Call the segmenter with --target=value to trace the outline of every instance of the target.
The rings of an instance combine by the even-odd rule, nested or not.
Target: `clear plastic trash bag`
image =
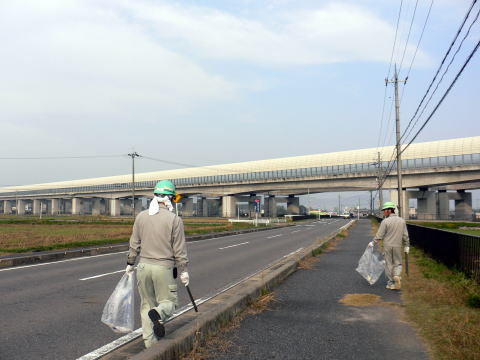
[[[385,261],[382,255],[379,251],[375,251],[373,247],[367,246],[366,250],[361,257],[356,271],[366,279],[370,285],[375,284],[385,270]]]
[[[134,286],[134,273],[129,274],[125,273],[116,286],[113,292],[106,303],[102,314],[101,321],[110,327],[115,333],[126,333],[134,330],[134,295],[135,291]]]

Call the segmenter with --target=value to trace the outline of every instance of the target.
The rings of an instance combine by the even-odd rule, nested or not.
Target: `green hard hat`
[[[385,202],[383,205],[382,210],[391,209],[395,209],[396,207],[396,205],[392,202]]]
[[[155,186],[154,190],[154,194],[171,195],[176,195],[176,190],[175,186],[171,181],[167,180],[163,180],[158,182]]]

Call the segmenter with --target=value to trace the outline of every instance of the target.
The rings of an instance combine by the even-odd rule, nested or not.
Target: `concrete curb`
[[[0,268],[4,268],[25,265],[34,264],[52,261],[57,261],[86,256],[90,256],[111,253],[126,251],[130,248],[127,242],[126,242],[118,245],[109,245],[97,247],[90,247],[60,251],[54,251],[40,252],[34,255],[23,255],[9,256],[0,258]],[[266,227],[264,228],[260,228],[213,233],[203,235],[187,236],[186,241],[188,242],[228,236],[248,233],[275,229],[279,229],[281,227]],[[289,226],[294,226],[294,224],[283,225],[282,227]]]
[[[234,316],[242,311],[261,295],[265,289],[270,290],[280,283],[297,270],[298,265],[302,260],[312,256],[312,252],[320,247],[326,242],[335,238],[338,233],[346,230],[355,224],[357,220],[352,220],[347,225],[315,242],[315,243],[299,252],[280,260],[276,263],[252,277],[201,305],[198,313],[190,311],[167,323],[167,336],[159,342],[148,349],[144,349],[142,339],[138,338],[101,358],[105,360],[119,360],[123,359],[142,360],[163,360],[178,359],[190,351],[199,344],[203,343],[208,336],[218,332],[222,326],[232,320]]]

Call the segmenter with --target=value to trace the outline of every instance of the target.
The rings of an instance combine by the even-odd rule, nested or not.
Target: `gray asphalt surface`
[[[383,276],[374,286],[370,286],[355,270],[359,259],[371,238],[369,220],[362,220],[351,229],[348,237],[338,243],[336,248],[323,255],[311,270],[298,270],[274,291],[276,301],[271,304],[270,309],[260,314],[247,316],[238,328],[229,333],[228,338],[233,344],[228,352],[216,354],[212,359],[361,359],[393,359],[397,360],[428,359],[425,349],[410,326],[400,320],[398,310],[391,306],[357,307],[342,305],[339,301],[344,295],[366,293],[380,295],[383,301],[401,303],[400,292],[385,289],[385,280]]]
[[[0,334],[0,359],[75,359],[92,351],[120,337],[100,322],[101,314],[105,303],[122,275],[126,265],[126,253],[111,254],[7,269],[0,269],[0,315],[2,327]],[[324,236],[344,225],[348,221],[333,219],[326,219],[309,225],[303,224],[299,226],[193,242],[187,244],[190,261],[191,290],[196,299],[212,295],[222,288],[252,274],[285,255],[310,244],[319,236]],[[179,305],[182,306],[188,303],[186,291],[179,289]],[[79,279],[115,272],[120,272],[87,280]],[[135,326],[141,327],[138,315]],[[139,299],[137,295],[137,315]]]

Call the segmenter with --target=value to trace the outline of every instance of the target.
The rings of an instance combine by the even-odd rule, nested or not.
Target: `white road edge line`
[[[125,270],[118,270],[120,271],[109,272],[111,273],[106,273],[89,277],[78,279],[81,281],[93,279],[98,278],[105,276],[122,272],[125,272]]]
[[[244,242],[242,243],[233,245],[220,248],[217,249],[221,250],[234,247],[244,245],[250,243],[248,242]]]
[[[112,342],[85,355],[75,360],[96,360],[120,347],[129,342],[134,340],[142,335],[142,328],[139,328],[128,334],[117,339]],[[304,249],[303,247],[302,247],[274,261],[263,268],[250,275],[249,275],[242,279],[222,288],[216,293],[206,298],[201,298],[194,301],[198,306],[227,291],[263,271],[275,264],[280,260],[290,256]],[[165,322],[169,322],[175,318],[188,311],[194,308],[190,303],[180,309],[168,320]]]
[[[17,266],[4,269],[0,269],[0,272],[27,268],[39,266],[43,266],[47,265],[60,263],[88,259],[99,257],[115,255],[127,253],[129,251],[124,251],[122,252],[118,252],[105,254],[88,256],[75,258],[71,259],[63,260],[56,261],[43,263],[30,265],[21,266]]]
[[[4,271],[8,271],[27,268],[39,266],[44,266],[52,264],[62,263],[64,262],[75,261],[94,258],[99,257],[115,255],[120,254],[128,253],[128,251],[123,251],[121,252],[117,252],[105,254],[86,256],[75,258],[63,260],[47,262],[43,263],[29,265],[19,266],[15,266],[4,269],[0,269],[0,272]],[[199,240],[191,241],[186,242],[187,246],[192,244],[201,243],[209,241],[216,240],[224,238],[239,236],[244,234],[237,234],[233,235],[229,235],[225,236]],[[250,233],[245,233],[248,234]]]
[[[292,234],[295,233],[300,232],[303,230],[296,230],[291,232]]]
[[[276,237],[280,237],[284,235],[282,234],[277,234],[279,235],[275,235],[268,237],[266,238],[268,239],[275,238]]]

